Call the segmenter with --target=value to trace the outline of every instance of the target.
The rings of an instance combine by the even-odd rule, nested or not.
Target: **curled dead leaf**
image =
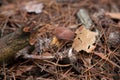
[[[75,33],[77,34],[73,42],[72,47],[72,48],[78,52],[82,50],[86,51],[87,52],[89,53],[96,47],[92,44],[94,44],[96,40],[96,36],[99,34],[97,32],[93,32],[87,29],[83,26],[82,26],[78,29],[77,29]]]
[[[110,18],[116,19],[120,19],[120,13],[114,13],[106,12],[105,15],[110,16]]]
[[[44,6],[43,3],[40,3],[36,1],[31,1],[27,3],[26,3],[24,8],[27,12],[31,13],[32,12],[37,13],[35,14],[41,13]]]

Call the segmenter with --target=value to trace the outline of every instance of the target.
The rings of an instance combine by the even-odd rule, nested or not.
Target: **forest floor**
[[[0,80],[119,80],[120,78],[120,1],[116,0],[1,0],[0,3]]]

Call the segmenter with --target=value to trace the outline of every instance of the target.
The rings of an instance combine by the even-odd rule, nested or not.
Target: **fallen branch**
[[[7,62],[12,62],[12,61],[14,58],[16,53],[23,48],[29,44],[28,42],[29,36],[27,34],[22,31],[22,29],[16,31],[12,33],[11,33],[0,39],[0,64],[4,62],[6,63]]]

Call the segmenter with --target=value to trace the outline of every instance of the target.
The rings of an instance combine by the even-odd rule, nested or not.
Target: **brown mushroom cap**
[[[62,40],[66,40],[70,41],[74,39],[75,33],[71,30],[69,28],[63,27],[59,27],[55,28],[55,30],[53,32],[53,33],[58,39]]]

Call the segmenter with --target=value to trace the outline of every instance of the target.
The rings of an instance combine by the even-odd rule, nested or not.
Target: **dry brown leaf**
[[[99,35],[95,32],[93,32],[87,29],[83,26],[82,26],[78,29],[77,29],[75,33],[77,34],[76,37],[73,42],[72,47],[72,48],[78,52],[82,50],[86,51],[87,52],[89,53],[96,47],[92,44],[94,44],[96,40],[96,36]]]
[[[120,19],[120,13],[111,13],[108,12],[104,14],[108,16],[109,16],[114,19]]]
[[[31,13],[32,12],[37,13],[35,14],[41,13],[44,6],[43,3],[40,3],[36,1],[31,1],[27,3],[26,4],[24,8],[26,11]]]

